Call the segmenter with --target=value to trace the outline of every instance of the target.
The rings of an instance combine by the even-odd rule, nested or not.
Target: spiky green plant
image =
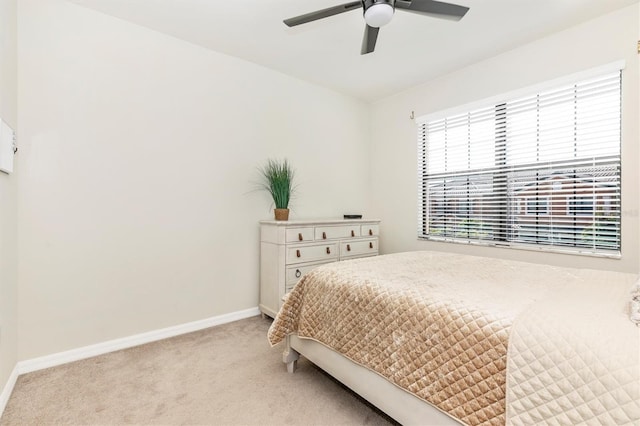
[[[265,165],[259,169],[261,175],[263,179],[261,187],[271,193],[276,209],[284,209],[288,208],[289,203],[293,190],[293,185],[294,171],[287,159],[281,161],[277,160],[269,159]]]

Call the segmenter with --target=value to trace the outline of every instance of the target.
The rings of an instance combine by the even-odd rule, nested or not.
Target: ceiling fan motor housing
[[[362,0],[362,5],[364,13],[364,18],[369,26],[378,28],[385,25],[390,22],[394,12],[394,0]]]

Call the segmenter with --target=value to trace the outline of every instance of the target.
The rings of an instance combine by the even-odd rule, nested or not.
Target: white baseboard
[[[0,418],[8,402],[16,382],[19,374],[17,364],[13,369],[0,395]]]
[[[260,314],[258,307],[248,309],[179,325],[126,337],[53,354],[18,362],[16,367],[18,375],[27,373],[87,358],[160,340],[239,320],[255,316]]]

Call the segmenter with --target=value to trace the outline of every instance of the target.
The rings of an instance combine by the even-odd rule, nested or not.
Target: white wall
[[[638,271],[638,170],[638,67],[636,51],[639,12],[637,5],[512,51],[374,104],[371,110],[366,104],[246,62],[209,51],[61,0],[20,0],[19,5],[19,163],[20,177],[19,268],[0,270],[14,296],[19,273],[19,359],[25,359],[256,306],[258,295],[258,220],[270,217],[268,196],[251,192],[256,167],[269,157],[287,156],[298,169],[299,193],[292,206],[292,218],[326,217],[356,211],[383,219],[382,249],[386,252],[425,249],[456,251],[540,262],[631,271]],[[620,59],[627,59],[624,86],[623,260],[608,260],[417,241],[416,128],[408,117],[411,110],[422,115],[527,86]],[[16,249],[15,211],[0,211],[2,243]],[[16,198],[15,185],[0,175],[0,195]],[[15,264],[16,256],[2,252],[1,262]],[[5,345],[6,325],[0,344]]]
[[[21,0],[19,6],[19,99],[21,147],[20,241],[19,358],[25,359],[253,307],[258,305],[259,220],[273,218],[267,194],[250,192],[257,177],[256,168],[270,157],[288,157],[298,172],[299,192],[292,205],[292,218],[336,217],[345,212],[368,212],[369,161],[367,156],[369,109],[364,103],[231,57],[225,56],[60,0]]]
[[[375,103],[372,112],[372,212],[384,222],[384,231],[381,237],[381,249],[386,253],[408,250],[440,250],[570,266],[637,272],[639,263],[638,228],[638,166],[639,162],[638,137],[639,98],[638,93],[638,57],[636,50],[639,22],[637,4],[556,34],[445,76],[441,78]],[[419,116],[499,95],[622,59],[627,61],[623,76],[623,176],[622,260],[618,260],[544,253],[421,241],[417,240],[418,203],[417,186],[417,129],[415,123],[408,118],[412,110]]]
[[[17,172],[9,175],[0,172],[0,393],[17,361],[17,294],[18,290],[17,265]],[[17,19],[16,8],[17,0],[0,0],[0,117],[15,129],[17,125],[17,62],[16,51]]]

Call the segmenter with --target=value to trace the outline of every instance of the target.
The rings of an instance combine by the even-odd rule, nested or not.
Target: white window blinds
[[[424,123],[419,126],[418,145],[420,188],[420,221],[419,238],[484,244],[527,247],[595,254],[619,255],[620,243],[621,71],[613,73],[519,99],[496,102],[487,107]]]

